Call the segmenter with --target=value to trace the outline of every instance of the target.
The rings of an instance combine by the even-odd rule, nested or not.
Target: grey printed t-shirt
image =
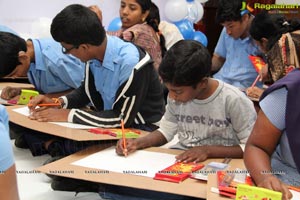
[[[169,142],[177,133],[179,141],[173,148],[186,149],[197,146],[210,145],[217,145],[230,146],[242,144],[245,144],[251,132],[257,116],[253,103],[245,94],[235,87],[220,81],[218,81],[219,85],[215,92],[208,98],[204,100],[199,100],[195,99],[186,103],[173,102],[170,98],[166,107],[166,111],[161,121],[159,130]]]

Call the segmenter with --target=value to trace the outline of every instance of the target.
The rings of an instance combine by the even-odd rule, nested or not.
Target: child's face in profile
[[[134,25],[143,23],[145,20],[148,14],[148,12],[143,13],[142,11],[142,7],[138,4],[136,0],[121,0],[121,3],[119,11],[120,16],[122,23],[122,28],[129,28]]]
[[[168,88],[169,92],[169,95],[168,93],[169,98],[178,102],[184,103],[192,100],[196,98],[199,94],[199,90],[191,86],[175,86],[171,84],[167,83],[164,85]]]
[[[227,34],[235,39],[242,38],[246,38],[244,37],[248,36],[248,30],[247,28],[248,24],[246,20],[241,19],[240,21],[227,21],[223,23],[222,24],[223,27],[225,27],[226,31]]]

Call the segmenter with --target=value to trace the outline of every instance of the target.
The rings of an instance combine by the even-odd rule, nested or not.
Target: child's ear
[[[198,88],[205,88],[206,87],[208,82],[208,78],[204,77],[197,85]]]
[[[244,14],[242,17],[242,21],[245,21],[250,19],[250,15],[248,14]]]
[[[148,16],[150,12],[148,9],[146,12],[142,14],[142,22],[145,22],[147,17],[148,17]]]
[[[27,56],[26,52],[22,51],[19,51],[18,54],[18,59],[21,63],[22,60],[24,60],[28,59],[28,54]]]
[[[92,46],[89,44],[81,44],[78,48],[82,47],[81,48],[85,50],[83,51],[86,51]]]

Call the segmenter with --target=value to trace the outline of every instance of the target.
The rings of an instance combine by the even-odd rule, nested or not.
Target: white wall
[[[87,6],[92,5],[98,5],[103,12],[103,23],[106,27],[110,21],[119,15],[118,11],[119,9],[120,0],[22,0],[0,0],[0,24],[5,25],[11,28],[17,32],[22,36],[26,38],[29,37],[41,37],[50,36],[49,30],[48,26],[49,26],[53,17],[67,5],[77,3],[82,4]],[[153,0],[153,2],[157,4],[160,9],[161,18],[164,19],[163,7],[166,1],[167,0]]]
[[[300,5],[300,0],[276,0],[275,2],[278,4],[296,4]]]

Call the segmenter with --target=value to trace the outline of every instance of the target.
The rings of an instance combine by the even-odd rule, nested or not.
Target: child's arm
[[[287,186],[285,185],[278,179],[272,174],[271,161],[271,156],[275,150],[281,136],[281,131],[274,126],[267,118],[263,111],[260,111],[252,132],[247,142],[245,150],[244,157],[245,164],[251,175],[253,179],[258,186],[278,191],[283,193],[283,197],[288,198],[291,194],[288,190]]]
[[[1,171],[0,182],[0,188],[1,198],[6,199],[15,200],[19,200],[18,188],[17,184],[16,175],[16,169],[15,164],[14,164],[2,173]]]
[[[127,154],[130,154],[139,149],[144,149],[150,147],[156,146],[160,146],[166,143],[167,143],[167,141],[163,134],[160,131],[156,130],[143,137],[142,137],[135,139],[127,139],[126,142]],[[122,140],[119,140],[117,144],[116,151],[117,154],[119,155],[123,155],[123,147]]]
[[[212,59],[212,67],[211,71],[214,73],[218,71],[219,71],[219,70],[223,65],[225,61],[225,58],[222,57],[214,53]]]
[[[177,156],[176,157],[177,161],[184,162],[200,162],[204,161],[209,158],[224,158],[228,157],[233,158],[242,158],[243,156],[243,152],[240,146],[238,145],[232,146],[228,146],[213,145],[209,146],[202,146],[194,147]]]

